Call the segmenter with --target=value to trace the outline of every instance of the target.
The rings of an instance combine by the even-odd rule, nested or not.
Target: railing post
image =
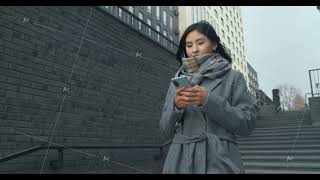
[[[312,98],[313,96],[313,90],[312,83],[311,74],[311,70],[309,70],[309,77],[311,90]]]
[[[62,168],[63,166],[63,161],[64,151],[63,153],[64,148],[62,147],[57,149],[58,151],[58,159],[56,160],[50,161],[50,167],[55,170],[58,170]]]

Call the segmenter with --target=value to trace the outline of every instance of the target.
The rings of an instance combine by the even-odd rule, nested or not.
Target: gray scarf
[[[183,62],[181,74],[187,76],[192,85],[196,85],[200,83],[205,77],[207,78],[214,79],[224,74],[230,70],[231,68],[228,61],[221,56],[220,54],[216,53],[209,53],[211,54],[207,54],[199,56],[192,59],[198,61],[198,63],[191,63],[194,64],[192,65],[197,64],[197,66],[188,66],[187,62],[191,62],[187,60],[192,58],[183,58],[182,61]]]

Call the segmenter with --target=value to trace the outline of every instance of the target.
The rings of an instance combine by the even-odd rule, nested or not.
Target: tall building
[[[178,6],[101,6],[101,8],[120,20],[140,32],[147,37],[163,46],[165,48],[169,50],[175,54],[177,50],[177,46],[179,42],[179,35],[178,18],[179,14],[178,10]]]
[[[236,6],[179,6],[179,21],[180,37],[188,25],[204,20],[210,23],[215,29],[217,33],[220,38],[222,43],[227,49],[230,53],[233,60],[232,68],[242,72],[249,88],[249,83],[248,70],[247,63],[245,55],[244,42],[243,30],[243,26],[240,7]]]
[[[254,69],[250,64],[251,63],[247,62],[248,72],[249,89],[251,93],[255,96],[256,96],[256,90],[258,90],[259,89],[258,80],[257,72]]]

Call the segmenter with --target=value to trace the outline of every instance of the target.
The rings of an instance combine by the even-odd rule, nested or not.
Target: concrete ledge
[[[320,125],[320,97],[310,97],[309,100],[310,112],[312,125]]]

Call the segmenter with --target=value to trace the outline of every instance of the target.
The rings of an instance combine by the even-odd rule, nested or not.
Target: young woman
[[[177,59],[183,64],[174,77],[186,76],[193,86],[188,88],[182,87],[176,87],[174,83],[170,83],[165,102],[160,123],[160,127],[165,139],[173,138],[171,146],[169,150],[164,164],[163,173],[244,173],[244,169],[240,153],[237,146],[236,135],[243,136],[248,136],[254,128],[256,116],[255,101],[254,97],[249,93],[243,75],[239,72],[232,69],[230,65],[232,60],[221,43],[219,38],[214,29],[210,24],[204,21],[199,21],[201,22],[190,25],[185,31],[181,39],[177,53]]]

